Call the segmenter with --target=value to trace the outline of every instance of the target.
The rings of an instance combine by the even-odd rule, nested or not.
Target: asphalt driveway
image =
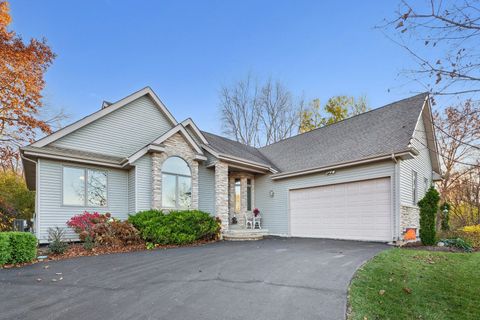
[[[79,258],[55,262],[41,263],[18,269],[0,270],[0,319],[233,319],[344,319],[348,284],[355,271],[360,265],[380,251],[386,249],[386,245],[375,243],[314,239],[288,239],[276,238],[253,242],[221,242],[204,246]]]

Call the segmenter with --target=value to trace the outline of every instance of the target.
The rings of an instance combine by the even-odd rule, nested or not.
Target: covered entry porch
[[[216,216],[219,217],[222,223],[222,232],[226,238],[233,235],[249,237],[253,235],[262,235],[268,232],[263,226],[261,210],[255,215],[255,179],[258,175],[262,175],[267,173],[266,169],[247,166],[240,166],[234,163],[218,161],[215,165]]]

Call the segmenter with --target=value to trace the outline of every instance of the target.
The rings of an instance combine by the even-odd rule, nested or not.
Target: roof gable
[[[63,137],[92,123],[116,111],[134,101],[142,97],[147,96],[152,100],[155,105],[163,114],[171,125],[177,125],[177,121],[149,86],[142,89],[106,107],[102,107],[102,109],[87,116],[55,132],[33,143],[31,146],[38,147],[42,147],[58,140]]]
[[[171,138],[176,134],[180,134],[188,144],[197,154],[197,159],[202,160],[206,159],[201,148],[190,135],[187,131],[182,124],[178,124],[167,132],[163,134],[159,137],[154,140],[150,143],[134,153],[128,157],[128,163],[132,164],[148,152],[151,151],[163,152],[166,148],[161,144],[163,143]]]

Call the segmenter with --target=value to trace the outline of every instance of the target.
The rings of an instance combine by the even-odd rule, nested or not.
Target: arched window
[[[174,156],[169,158],[163,163],[162,170],[162,207],[166,208],[185,209],[191,207],[191,171],[186,161],[179,157]]]

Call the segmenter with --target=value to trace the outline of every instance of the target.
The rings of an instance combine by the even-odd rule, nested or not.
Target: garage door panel
[[[306,189],[294,190],[290,191],[290,228],[292,236],[330,238],[363,240],[380,241],[391,241],[391,205],[390,178],[382,178],[341,184],[315,187]]]

